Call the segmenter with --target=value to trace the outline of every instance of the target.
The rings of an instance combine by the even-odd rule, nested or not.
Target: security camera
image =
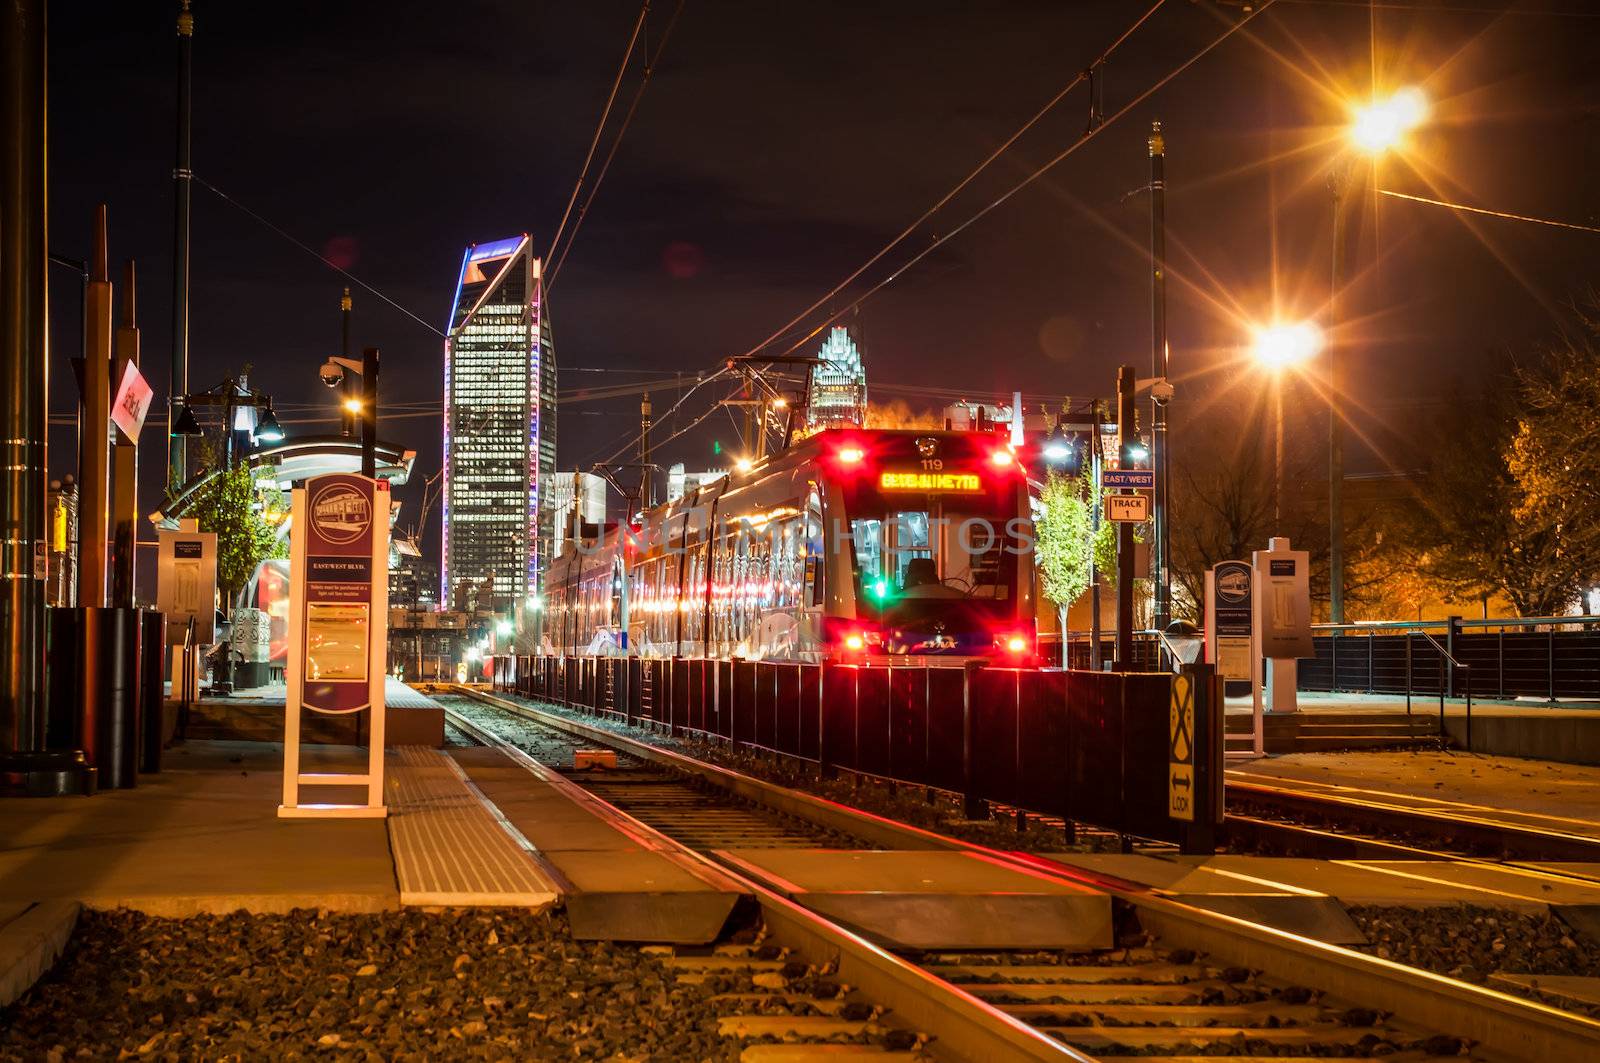
[[[1174,386],[1163,378],[1153,384],[1151,390],[1152,397],[1158,402],[1163,403],[1171,400],[1174,395]]]
[[[331,358],[322,365],[319,372],[320,378],[323,384],[330,389],[338,387],[344,381],[345,370]]]

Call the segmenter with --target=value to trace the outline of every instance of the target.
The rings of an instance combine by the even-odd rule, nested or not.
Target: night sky
[[[641,378],[579,369],[696,371],[747,349],[843,278],[965,174],[1145,10],[1144,3],[780,3],[689,0],[550,300],[562,389]],[[1284,315],[1316,313],[1329,297],[1330,211],[1325,179],[1344,114],[1334,95],[1370,89],[1368,6],[1282,0],[1052,171],[867,302],[859,315],[870,381],[1061,395],[1108,394],[1119,362],[1149,370],[1147,135],[1152,118],[1166,129],[1172,358],[1181,449],[1184,406],[1240,417],[1261,395],[1253,370],[1235,365],[1246,319],[1271,316],[1273,257]],[[440,399],[442,330],[463,246],[528,230],[542,253],[565,204],[638,8],[634,2],[535,3],[231,4],[195,0],[195,174],[352,271],[432,326],[428,328],[357,288],[355,343],[383,348],[385,403],[424,403]],[[1472,1],[1381,5],[1375,17],[1379,82],[1424,87],[1434,111],[1404,157],[1382,163],[1382,186],[1582,224],[1600,224],[1594,180],[1600,149],[1600,21],[1575,0],[1548,8]],[[1345,304],[1358,431],[1402,430],[1462,379],[1571,326],[1600,265],[1600,238],[1389,201],[1365,212]],[[50,228],[53,252],[86,257],[94,204],[109,203],[113,264],[136,257],[146,370],[164,400],[171,296],[174,4],[51,5]],[[331,431],[334,407],[315,370],[338,347],[340,275],[199,185],[195,188],[191,387],[207,387],[251,361],[290,431]],[[1104,103],[1110,115],[1243,16],[1236,5],[1170,0],[1106,65]],[[1080,136],[1089,116],[1081,88],[868,279],[875,281]],[[588,466],[637,418],[637,398],[561,411],[560,465]],[[79,345],[77,278],[52,270],[52,412],[69,413],[76,398],[66,360]],[[380,432],[419,454],[401,523],[415,521],[421,481],[439,468],[439,418],[387,420]],[[721,413],[660,458],[709,465],[711,436],[733,437]],[[154,508],[164,460],[160,430],[146,430],[145,506]],[[52,474],[72,471],[71,428],[55,428]],[[1407,463],[1383,447],[1352,459],[1359,469]],[[675,3],[655,0],[649,22],[653,48]]]

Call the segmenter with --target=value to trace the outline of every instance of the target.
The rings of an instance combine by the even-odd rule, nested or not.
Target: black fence
[[[1552,625],[1548,630],[1444,631],[1434,635],[1444,653],[1420,632],[1389,633],[1348,631],[1335,636],[1321,635],[1314,638],[1316,657],[1299,662],[1298,685],[1301,690],[1464,695],[1462,670],[1449,666],[1446,653],[1470,670],[1472,696],[1479,698],[1600,698],[1600,629],[1558,630]]]
[[[1108,673],[1046,669],[895,667],[703,660],[525,656],[495,660],[496,688],[677,735],[697,736],[811,761],[826,771],[843,769],[964,795],[969,815],[979,815],[988,801],[1136,836],[1209,848],[1210,824],[1219,821],[1219,804],[1210,804],[1221,780],[1221,701],[1210,684],[1196,683],[1196,788],[1204,794],[1197,816],[1200,830],[1168,816],[1170,674]]]

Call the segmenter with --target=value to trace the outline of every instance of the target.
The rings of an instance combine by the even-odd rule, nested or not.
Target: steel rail
[[[584,806],[649,843],[653,851],[675,853],[680,860],[702,866],[704,878],[729,880],[753,897],[777,940],[789,945],[814,965],[833,964],[841,981],[857,989],[901,1021],[933,1039],[924,1048],[938,1058],[983,1063],[1000,1059],[1067,1061],[1071,1063],[1095,1063],[1093,1058],[1078,1052],[957,987],[908,962],[704,854],[682,844],[544,766],[520,748],[446,707],[445,716],[456,726],[491,748],[496,748],[543,781],[581,792]],[[450,688],[476,698],[478,693],[462,686]]]
[[[1230,777],[1226,782],[1227,792],[1263,803],[1376,826],[1381,830],[1410,831],[1447,837],[1466,848],[1497,850],[1511,859],[1600,862],[1600,838],[1510,823],[1482,816],[1428,809],[1252,782],[1242,782]]]
[[[550,726],[652,762],[677,767],[744,797],[804,818],[816,811],[830,828],[896,847],[957,849],[1104,891],[1136,908],[1142,927],[1158,931],[1164,946],[1188,948],[1324,990],[1359,1005],[1393,1013],[1418,1026],[1467,1038],[1486,1050],[1529,1063],[1588,1058],[1600,1050],[1600,1021],[1514,996],[1232,916],[1198,908],[1160,894],[1156,889],[1107,874],[1069,866],[1030,854],[999,850],[932,832],[766,782],[601,728],[518,704],[474,688],[451,685],[449,689],[534,722]]]

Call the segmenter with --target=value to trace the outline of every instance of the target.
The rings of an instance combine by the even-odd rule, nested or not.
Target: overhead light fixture
[[[285,433],[275,416],[270,403],[265,408],[264,414],[256,428],[255,435],[258,440],[269,442],[281,442],[285,437]]]
[[[188,404],[181,404],[179,414],[172,427],[171,434],[175,436],[202,436],[203,431]]]

